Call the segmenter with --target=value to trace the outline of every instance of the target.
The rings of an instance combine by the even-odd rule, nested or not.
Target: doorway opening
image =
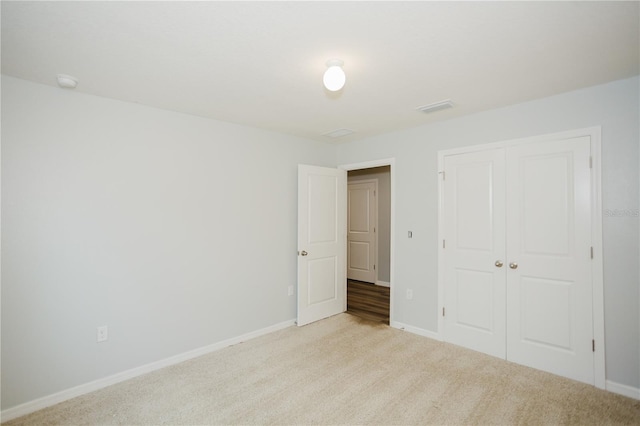
[[[347,312],[372,321],[390,324],[391,298],[391,213],[392,209],[391,172],[391,164],[371,167],[348,169],[347,190]]]
[[[394,270],[395,164],[395,158],[339,166],[338,169],[298,164],[298,266],[297,325],[302,326],[321,319],[347,311],[347,177],[348,171],[385,166],[389,166],[390,207],[389,222],[389,298],[389,326],[400,327],[394,320]]]

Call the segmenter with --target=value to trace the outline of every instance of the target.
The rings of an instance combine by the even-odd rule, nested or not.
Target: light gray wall
[[[287,296],[287,287],[296,283],[297,199],[297,163],[336,166],[336,147],[255,129],[87,95],[2,76],[2,410],[122,371],[296,318],[295,297]],[[109,325],[109,341],[96,344],[96,326]]]
[[[639,204],[639,131],[640,125],[639,78],[635,77],[595,87],[451,120],[422,126],[338,146],[338,164],[348,164],[395,157],[395,165],[395,226],[396,232],[394,280],[393,284],[395,321],[431,331],[437,331],[438,271],[437,265],[438,199],[437,151],[445,149],[501,141],[600,125],[602,129],[602,197],[604,211],[637,211]],[[604,216],[603,221],[606,355],[606,374],[608,380],[637,388],[640,384],[639,228],[637,215],[628,214],[619,216]],[[414,299],[408,300],[403,296],[408,288],[413,289]],[[407,230],[413,230],[413,239],[407,239]]]
[[[378,277],[378,281],[390,282],[390,225],[391,201],[390,168],[388,166],[367,169],[348,171],[348,182],[354,182],[362,180],[373,179],[378,180],[378,251],[377,255]]]
[[[437,328],[437,150],[500,141],[602,124],[603,176],[603,209],[637,211],[640,191],[639,113],[639,81],[637,77],[545,99],[385,135],[340,146],[325,145],[273,133],[39,85],[2,76],[2,410],[128,369],[295,318],[295,299],[287,296],[287,286],[295,283],[296,275],[297,163],[331,166],[395,157],[395,320],[434,332]],[[605,300],[607,379],[638,388],[640,384],[639,243],[638,216],[604,216]],[[109,324],[109,341],[96,345],[96,326]],[[407,288],[415,290],[411,302],[403,297]],[[414,239],[406,239],[406,230],[412,230]]]

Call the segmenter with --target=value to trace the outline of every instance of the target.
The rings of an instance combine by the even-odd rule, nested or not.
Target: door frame
[[[444,194],[444,186],[442,176],[444,172],[444,156],[474,152],[523,144],[546,142],[555,140],[589,136],[591,141],[592,172],[591,177],[591,197],[592,201],[591,210],[592,219],[591,226],[591,236],[593,247],[592,275],[593,311],[593,337],[595,341],[594,364],[594,386],[601,389],[606,389],[605,350],[604,305],[603,254],[602,229],[601,167],[601,126],[586,128],[490,143],[438,151],[438,301],[438,335],[440,339],[444,340],[443,330],[444,326],[443,314],[445,285],[444,280],[444,250],[443,246],[444,236],[444,206],[443,202]]]
[[[379,167],[389,166],[390,170],[390,251],[390,275],[389,279],[390,295],[390,325],[394,324],[394,291],[393,291],[395,279],[395,206],[395,196],[396,192],[395,185],[395,158],[385,158],[371,161],[339,165],[337,168],[349,171]]]
[[[349,184],[367,184],[372,183],[375,185],[374,202],[374,206],[370,206],[374,211],[374,223],[373,225],[375,230],[374,235],[374,243],[373,241],[374,249],[374,284],[378,284],[378,251],[379,237],[378,211],[379,179],[369,179],[349,181],[348,174],[347,177],[347,227],[349,223]],[[347,241],[347,278],[349,271],[349,258],[350,254],[349,245],[349,241]],[[349,228],[347,228],[347,238],[349,234]]]

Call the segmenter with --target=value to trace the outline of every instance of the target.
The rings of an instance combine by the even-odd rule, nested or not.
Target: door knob
[[[303,251],[300,252],[300,255],[303,256],[307,256],[308,254],[308,252],[307,252],[303,250]]]
[[[517,269],[518,265],[517,263],[513,262],[512,261],[509,265],[510,268],[513,269]]]
[[[501,260],[497,260],[495,263],[495,266],[499,268],[503,266],[503,262]]]

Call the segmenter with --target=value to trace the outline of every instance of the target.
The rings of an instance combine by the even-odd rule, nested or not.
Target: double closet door
[[[442,207],[444,227],[444,283],[443,336],[446,341],[518,363],[588,383],[594,384],[592,276],[590,137],[584,137],[514,145],[444,156]]]

